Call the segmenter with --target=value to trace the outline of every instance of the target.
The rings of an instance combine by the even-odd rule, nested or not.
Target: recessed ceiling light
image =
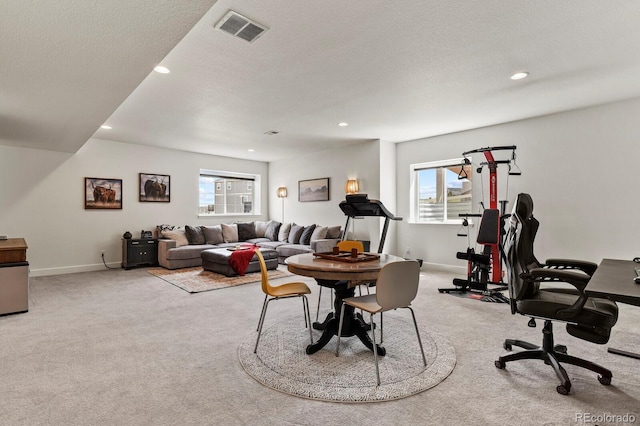
[[[157,66],[154,68],[154,72],[155,71],[162,74],[166,74],[170,73],[170,70],[167,68],[163,66]]]
[[[103,129],[110,130],[113,128],[109,125],[106,124],[99,126]]]
[[[248,152],[253,152],[256,150],[252,149],[248,149]]]
[[[513,74],[510,78],[513,80],[518,80],[526,78],[529,74],[528,72],[524,71],[522,72],[518,72]]]
[[[337,126],[344,127],[348,126],[348,123],[344,122],[341,122],[337,124],[339,125]]]

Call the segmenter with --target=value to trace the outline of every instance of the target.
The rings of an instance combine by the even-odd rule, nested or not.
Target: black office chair
[[[571,383],[567,374],[560,362],[576,365],[598,373],[598,381],[604,385],[610,385],[612,376],[611,371],[597,364],[566,354],[566,346],[554,345],[552,321],[566,322],[566,331],[575,337],[598,344],[608,343],[611,329],[617,320],[618,310],[616,303],[605,299],[588,297],[583,291],[597,266],[590,262],[557,259],[541,264],[535,257],[533,250],[534,240],[539,224],[533,216],[533,202],[529,194],[519,194],[513,209],[505,244],[505,261],[507,266],[509,293],[512,314],[518,313],[530,317],[529,326],[535,327],[535,318],[544,320],[542,347],[524,341],[507,339],[504,343],[505,350],[511,350],[514,345],[526,350],[499,357],[494,366],[503,370],[508,362],[524,359],[540,359],[553,368],[561,383],[556,389],[559,394],[567,395],[571,388]],[[573,285],[575,289],[565,288],[540,288],[541,282],[561,282]]]

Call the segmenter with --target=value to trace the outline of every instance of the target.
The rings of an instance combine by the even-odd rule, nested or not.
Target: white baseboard
[[[58,275],[75,273],[84,272],[90,272],[104,270],[106,269],[103,263],[97,264],[79,265],[64,267],[46,268],[34,269],[30,269],[30,276],[33,277],[43,276]],[[121,262],[110,262],[106,264],[112,268],[121,268]]]
[[[454,273],[461,274],[466,276],[467,272],[467,266],[457,266],[445,264],[434,263],[430,263],[424,262],[422,268],[423,271],[429,270],[430,271],[434,271],[449,272]]]

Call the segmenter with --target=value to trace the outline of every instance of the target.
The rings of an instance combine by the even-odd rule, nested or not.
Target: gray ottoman
[[[238,275],[229,263],[232,251],[222,248],[206,249],[201,252],[202,262],[203,269],[209,271],[230,276],[234,276]],[[278,253],[271,249],[261,248],[260,250],[264,258],[268,270],[272,270],[277,269],[278,263]],[[260,272],[260,264],[255,254],[244,273]]]

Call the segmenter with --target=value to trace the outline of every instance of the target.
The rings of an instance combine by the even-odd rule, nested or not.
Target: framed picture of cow
[[[122,209],[122,179],[94,178],[84,177],[84,201],[85,209]]]
[[[168,175],[144,173],[139,173],[139,202],[170,202],[170,176]]]

